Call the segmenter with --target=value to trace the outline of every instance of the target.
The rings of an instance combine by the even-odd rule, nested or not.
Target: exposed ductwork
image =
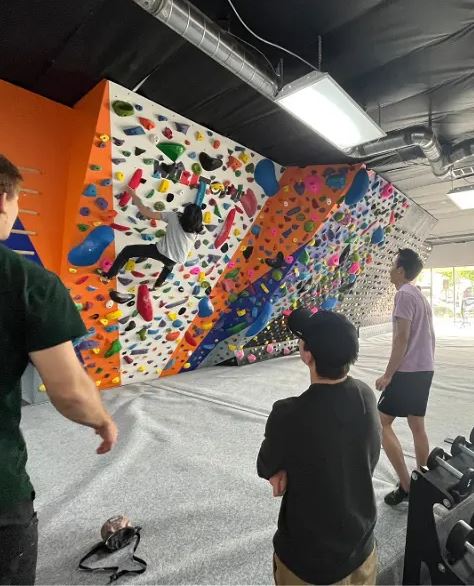
[[[133,0],[142,8],[206,54],[257,91],[269,99],[274,100],[279,90],[279,84],[275,74],[269,70],[268,65],[255,52],[249,53],[244,44],[225,31],[187,0]],[[468,158],[474,157],[474,139],[466,140],[449,150],[442,148],[434,131],[424,126],[414,126],[390,133],[385,137],[350,150],[345,153],[355,159],[366,161],[378,156],[412,147],[419,147],[430,164],[434,174],[439,178],[458,178],[474,174],[474,165],[455,168],[456,164]]]
[[[186,0],[133,0],[141,7],[170,28],[189,42],[194,45],[267,98],[273,99],[278,91],[278,83],[275,75],[270,74],[268,64],[265,68],[263,59],[259,62],[254,53],[250,54],[243,44],[238,42],[234,37],[228,34],[191,3]]]
[[[434,175],[440,178],[450,177],[455,178],[474,174],[473,166],[454,168],[455,164],[474,156],[474,139],[469,139],[460,143],[448,151],[442,148],[433,129],[422,126],[415,126],[390,133],[385,137],[358,147],[346,152],[348,156],[366,161],[374,157],[416,146],[422,150],[424,155],[431,165]]]

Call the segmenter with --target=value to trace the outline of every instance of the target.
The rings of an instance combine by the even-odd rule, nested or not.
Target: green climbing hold
[[[83,232],[87,231],[89,228],[89,226],[85,224],[78,224],[77,226],[80,231]]]
[[[302,264],[307,265],[308,265],[311,259],[306,249],[304,249],[299,256],[298,259]]]
[[[162,211],[165,209],[165,205],[163,202],[159,201],[157,202],[155,202],[153,206],[156,211]]]
[[[202,281],[201,284],[201,288],[203,289],[207,289],[211,286],[209,282],[205,281]]]
[[[344,218],[344,213],[342,212],[336,212],[334,216],[334,219],[338,222]]]
[[[117,115],[122,117],[129,116],[134,114],[134,110],[133,105],[129,103],[124,101],[116,100],[112,103],[112,108]]]
[[[160,150],[168,157],[174,162],[185,152],[185,146],[178,143],[159,143],[157,146],[159,150]]]
[[[222,216],[220,211],[217,205],[214,208],[214,214],[218,217],[222,219]]]
[[[147,328],[145,327],[143,327],[137,334],[141,341],[145,341],[147,337]]]
[[[126,157],[130,157],[131,155],[131,151],[126,150],[122,150],[124,151],[121,151],[124,156]]]
[[[95,171],[99,171],[103,168],[99,165],[91,164],[89,168],[91,169],[89,170]]]
[[[201,165],[198,163],[193,163],[191,167],[192,172],[196,175],[200,175],[202,171]]]
[[[247,328],[249,324],[246,322],[240,322],[225,331],[229,333],[230,334],[236,334]]]
[[[255,167],[254,163],[250,163],[245,167],[245,171],[250,174],[254,173],[255,169]]]
[[[103,357],[108,358],[121,351],[122,347],[120,340],[114,340],[108,350],[105,353]]]
[[[82,311],[84,307],[82,303],[75,303],[75,306],[78,312]]]
[[[306,216],[302,213],[299,213],[298,215],[297,213],[296,220],[302,222],[300,221],[304,221],[305,217]]]
[[[240,170],[236,170],[235,172],[235,176],[238,177],[242,176],[241,175],[241,171]]]
[[[166,231],[162,229],[160,229],[155,232],[155,236],[158,238],[162,238],[166,233]]]
[[[154,193],[154,189],[150,190],[145,196],[145,198],[150,198],[152,197]]]
[[[231,303],[235,302],[238,298],[238,295],[234,294],[236,293],[231,293],[228,298],[230,303]]]
[[[234,279],[239,275],[240,271],[240,269],[238,268],[236,268],[234,269],[228,273],[227,272],[226,278],[230,279]]]
[[[315,227],[315,223],[312,221],[306,221],[304,225],[304,231],[308,233],[310,233],[314,231]]]
[[[352,261],[356,262],[360,260],[360,255],[356,252],[357,253],[353,253],[351,257]]]
[[[154,159],[146,158],[144,158],[143,161],[144,164],[147,165],[153,165],[154,161]]]
[[[272,277],[276,282],[281,281],[282,277],[283,279],[283,274],[281,270],[277,269],[274,269],[272,272]]]

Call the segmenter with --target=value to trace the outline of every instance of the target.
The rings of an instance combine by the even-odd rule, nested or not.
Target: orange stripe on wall
[[[302,194],[295,191],[295,184],[301,184],[313,171],[321,177],[328,166],[324,165],[316,165],[303,168],[291,167],[284,172],[280,180],[280,191],[274,196],[269,198],[252,225],[261,227],[258,237],[249,230],[229,264],[233,270],[239,268],[239,274],[232,280],[233,286],[232,293],[237,295],[252,283],[271,270],[264,260],[268,253],[275,255],[280,251],[286,256],[293,254],[300,247],[311,240],[326,220],[336,208],[340,199],[345,195],[352,183],[354,176],[362,166],[330,165],[335,173],[340,169],[348,169],[344,189],[333,190],[325,185],[317,196],[306,193]],[[224,290],[224,282],[231,269],[227,268],[223,273],[214,287],[210,297],[215,310],[211,318],[195,318],[187,330],[199,345],[227,307],[229,302],[229,293]],[[176,360],[173,366],[163,371],[161,377],[179,373],[187,361],[188,352],[196,350],[183,338],[169,360]],[[286,212],[295,207],[305,208],[311,210],[304,221],[285,217]],[[249,264],[242,253],[248,246],[253,246],[257,260]],[[291,227],[291,232],[286,238],[281,234]],[[304,224],[310,220],[314,225],[308,230],[309,226]]]

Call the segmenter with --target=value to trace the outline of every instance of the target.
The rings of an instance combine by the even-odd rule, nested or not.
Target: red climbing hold
[[[169,341],[176,341],[180,334],[179,330],[174,332],[171,332],[166,335],[166,340]]]
[[[130,230],[130,227],[121,225],[114,223],[113,223],[109,226],[115,230],[124,232]]]
[[[128,187],[132,189],[137,189],[140,184],[142,178],[143,172],[142,168],[137,168],[139,169],[136,169],[133,175],[128,184]]]
[[[127,206],[130,201],[132,196],[128,192],[124,192],[121,196],[119,202],[119,204],[122,208],[123,207]]]
[[[187,331],[185,334],[185,339],[187,343],[194,347],[198,346],[197,345],[197,342],[193,336]]]
[[[230,233],[230,231],[234,222],[236,211],[234,208],[228,214],[221,230],[215,241],[215,249],[220,248],[227,239]]]
[[[151,297],[150,293],[146,284],[141,284],[138,288],[136,305],[139,313],[145,321],[153,321],[153,309]]]
[[[143,117],[139,117],[139,121],[142,126],[147,130],[151,130],[155,128],[155,123],[149,119]]]
[[[138,271],[133,270],[131,273],[134,277],[139,278],[144,278],[145,276],[145,274]]]
[[[257,210],[257,200],[253,190],[249,188],[244,195],[240,198],[240,202],[246,213],[248,217],[254,216]]]

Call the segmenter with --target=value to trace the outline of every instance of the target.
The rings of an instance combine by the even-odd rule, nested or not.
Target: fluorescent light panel
[[[284,87],[276,98],[276,103],[308,126],[326,140],[341,150],[347,150],[370,141],[382,138],[386,134],[339,85],[330,75],[313,72]]]
[[[447,195],[453,202],[456,206],[463,210],[470,209],[474,209],[474,184],[470,186],[466,185],[466,187],[456,188],[447,193]]]

